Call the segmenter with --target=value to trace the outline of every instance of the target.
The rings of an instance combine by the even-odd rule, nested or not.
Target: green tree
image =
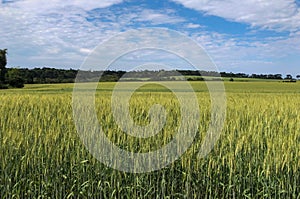
[[[18,88],[23,88],[24,86],[24,80],[21,76],[21,74],[20,70],[16,68],[13,68],[9,70],[6,75],[6,79],[8,83],[11,87]]]
[[[293,79],[292,75],[288,74],[287,74],[285,79]]]
[[[0,48],[0,71],[1,69],[0,74],[0,84],[6,83],[5,82],[5,75],[6,71],[7,59],[6,60],[7,49],[6,49],[1,50]]]

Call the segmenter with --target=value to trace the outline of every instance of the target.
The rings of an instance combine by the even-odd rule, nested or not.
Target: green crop
[[[291,84],[276,82],[225,82],[227,93],[227,112],[225,125],[220,137],[213,149],[206,157],[201,159],[197,156],[210,121],[210,97],[204,82],[191,82],[198,99],[200,111],[199,129],[192,145],[179,159],[165,168],[154,172],[138,174],[126,173],[107,167],[92,156],[81,141],[76,131],[72,113],[72,84],[50,85],[27,85],[24,89],[4,90],[0,92],[0,198],[161,198],[300,198],[300,83]],[[160,104],[165,107],[167,118],[164,128],[155,136],[145,139],[132,137],[121,130],[114,120],[111,109],[111,96],[114,83],[102,83],[97,90],[95,103],[97,115],[107,137],[116,145],[125,150],[137,152],[146,152],[158,149],[168,143],[173,137],[180,125],[180,119],[181,113],[178,101],[175,95],[167,89],[155,84],[146,85],[135,92],[130,101],[130,113],[134,122],[139,125],[147,125],[151,121],[148,114],[150,107],[154,104]],[[128,83],[123,83],[125,88]]]

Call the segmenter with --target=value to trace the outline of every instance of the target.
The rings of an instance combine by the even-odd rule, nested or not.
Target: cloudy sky
[[[0,4],[0,49],[8,48],[8,67],[26,67],[30,68],[47,66],[59,68],[79,68],[82,63],[92,50],[104,41],[119,33],[138,28],[161,27],[177,31],[191,38],[203,47],[216,64],[220,71],[254,73],[290,73],[295,75],[300,73],[300,0],[101,0],[97,1],[85,0],[3,0]]]

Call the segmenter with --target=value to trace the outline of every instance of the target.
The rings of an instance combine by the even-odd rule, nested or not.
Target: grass
[[[300,198],[300,150],[299,146],[300,140],[300,83],[264,82],[225,82],[227,101],[227,116],[225,125],[220,138],[209,155],[202,159],[196,157],[210,120],[210,99],[204,82],[190,82],[195,91],[199,102],[200,114],[198,134],[192,145],[186,153],[172,164],[163,169],[149,173],[137,174],[126,173],[112,169],[99,162],[90,154],[81,141],[76,131],[72,114],[72,94],[73,84],[26,85],[24,89],[0,90],[0,105],[0,198],[166,198]],[[158,135],[145,139],[138,139],[123,133],[117,126],[113,118],[110,98],[115,83],[102,83],[97,89],[96,100],[97,116],[103,127],[108,138],[118,146],[129,151],[144,152],[157,149],[166,144],[172,139],[180,123],[180,113],[178,101],[173,93],[153,82],[142,87],[134,93],[130,101],[130,114],[136,124],[145,125],[149,124],[148,112],[151,106],[156,103],[164,105],[167,111],[167,119],[165,127]],[[136,83],[123,82],[124,93],[128,85]],[[176,82],[180,88],[181,82]]]

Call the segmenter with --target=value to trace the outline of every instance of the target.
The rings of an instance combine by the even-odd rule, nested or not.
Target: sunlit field
[[[178,160],[164,168],[153,172],[136,174],[123,172],[107,167],[92,156],[81,141],[75,127],[72,109],[72,94],[73,84],[26,85],[24,89],[0,90],[0,198],[141,198],[300,198],[300,83],[266,82],[224,82],[227,96],[226,122],[220,137],[212,151],[204,159],[197,156],[210,121],[210,96],[204,82],[191,82],[198,99],[200,112],[199,129],[192,145]],[[150,83],[138,89],[132,96],[130,103],[130,114],[136,124],[141,125],[147,125],[150,121],[148,114],[150,107],[154,104],[160,104],[165,107],[167,115],[166,123],[162,131],[152,137],[144,139],[133,137],[121,131],[114,120],[111,109],[111,96],[115,83],[101,83],[97,90],[95,103],[97,115],[106,135],[114,144],[123,149],[136,152],[146,152],[158,149],[170,141],[180,124],[180,109],[178,101],[175,95],[167,89],[154,83]],[[135,84],[123,82],[125,88],[127,84]],[[179,87],[182,82],[175,82]]]

